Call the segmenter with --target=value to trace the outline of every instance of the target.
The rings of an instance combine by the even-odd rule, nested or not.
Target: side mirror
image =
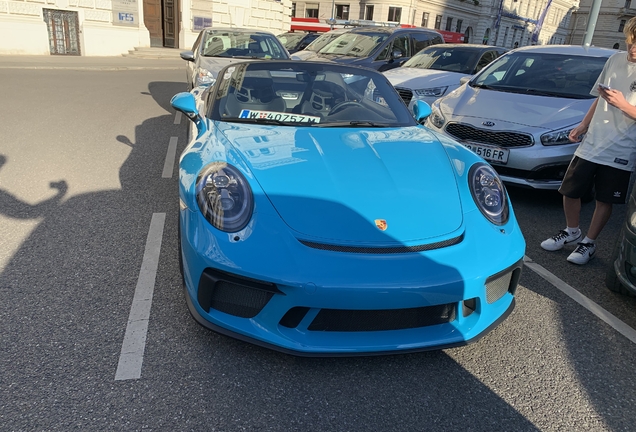
[[[471,76],[466,76],[461,78],[460,79],[460,85],[462,85],[468,82],[473,77]]]
[[[172,107],[186,115],[189,119],[195,123],[198,131],[197,138],[207,131],[206,123],[200,114],[196,106],[196,101],[194,95],[188,92],[182,92],[177,94],[171,99],[170,103]]]
[[[180,57],[184,60],[194,62],[195,60],[193,51],[185,51],[180,53]]]
[[[412,108],[414,117],[418,123],[422,124],[427,117],[431,115],[432,112],[429,104],[421,100],[416,100]]]
[[[392,51],[391,56],[392,59],[398,59],[403,57],[404,55],[404,53],[400,50],[396,49]]]

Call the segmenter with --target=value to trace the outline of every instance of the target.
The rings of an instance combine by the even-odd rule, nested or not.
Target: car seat
[[[284,99],[276,94],[273,88],[273,79],[269,77],[264,77],[257,76],[253,77],[245,77],[240,87],[236,88],[233,93],[228,94],[226,105],[226,111],[229,116],[238,116],[240,112],[244,109],[264,111],[285,112],[286,106]]]
[[[346,100],[346,96],[344,88],[330,81],[317,81],[313,84],[309,98],[301,104],[301,114],[316,115],[320,117],[325,117],[335,105]]]

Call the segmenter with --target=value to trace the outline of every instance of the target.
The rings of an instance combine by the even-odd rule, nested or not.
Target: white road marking
[[[182,112],[181,111],[177,111],[175,115],[174,123],[172,123],[176,125],[180,124],[182,116]]]
[[[164,226],[166,217],[166,213],[154,213],[152,217],[137,285],[131,307],[115,378],[117,380],[140,379],[142,366],[151,307],[161,247]]]
[[[172,178],[173,170],[175,162],[177,146],[178,137],[171,137],[169,143],[168,149],[165,160],[162,174],[162,178]]]
[[[612,314],[551,273],[539,264],[533,262],[529,257],[525,256],[524,261],[525,266],[529,268],[551,284],[598,317],[632,342],[636,344],[636,330],[629,326]]]

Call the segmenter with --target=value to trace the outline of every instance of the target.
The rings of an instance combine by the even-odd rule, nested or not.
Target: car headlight
[[[440,86],[442,87],[437,87],[420,89],[414,90],[413,94],[414,92],[415,97],[439,97],[443,96],[448,88],[448,86]]]
[[[441,129],[445,123],[445,119],[441,113],[441,111],[438,106],[435,102],[431,107],[431,115],[427,119],[427,124],[435,127]]]
[[[541,143],[546,146],[572,144],[572,143],[569,139],[569,134],[575,127],[568,127],[567,129],[563,129],[551,132],[541,135]]]
[[[222,231],[229,232],[238,232],[246,226],[251,218],[254,205],[252,191],[247,181],[238,169],[224,162],[215,162],[206,166],[197,177],[196,186],[196,197],[199,208],[205,217],[213,226]]]
[[[502,225],[508,222],[509,212],[507,193],[501,180],[495,171],[490,165],[483,163],[476,163],[470,168],[469,175],[469,184],[471,193],[481,212],[488,220],[497,225]]]
[[[215,80],[214,76],[211,72],[204,68],[198,68],[195,77],[195,81],[194,86],[203,86],[210,85],[214,84]]]

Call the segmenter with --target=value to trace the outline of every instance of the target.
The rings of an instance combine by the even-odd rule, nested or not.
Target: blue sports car
[[[348,356],[409,352],[458,346],[477,340],[500,323],[513,309],[515,292],[522,269],[525,243],[502,182],[490,165],[462,145],[417,123],[431,113],[427,103],[417,102],[411,114],[387,79],[375,70],[323,62],[249,61],[224,67],[212,86],[174,95],[171,105],[195,122],[194,136],[181,155],[179,166],[180,232],[180,260],[188,306],[198,322],[215,331],[277,350],[301,356]]]

